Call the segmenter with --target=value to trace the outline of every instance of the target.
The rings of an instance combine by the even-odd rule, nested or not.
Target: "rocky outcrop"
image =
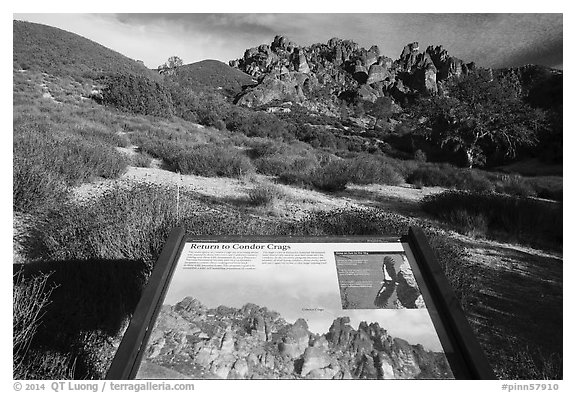
[[[385,65],[374,64],[370,66],[370,67],[366,84],[370,85],[376,83],[384,81],[391,81],[393,78],[393,76]]]
[[[452,378],[450,370],[444,354],[427,351],[420,345],[412,345],[403,340],[392,337],[376,323],[361,322],[356,330],[351,325],[348,317],[335,318],[327,334],[311,334],[305,319],[299,319],[292,323],[285,322],[278,313],[253,304],[248,304],[239,309],[222,306],[209,310],[193,298],[187,298],[175,305],[163,307],[159,315],[157,327],[153,330],[144,361],[147,370],[161,370],[190,378],[252,379],[256,378],[277,379],[305,378],[310,379],[347,379]],[[401,268],[399,275],[406,275],[405,280],[410,282],[410,278]],[[153,378],[152,374],[146,376]]]
[[[447,50],[440,46],[432,47],[434,46],[429,46],[426,51],[430,56],[437,69],[437,77],[438,81],[442,81],[452,77],[460,77],[461,75],[465,75],[476,69],[475,63],[465,63],[461,60],[448,54]]]
[[[306,57],[304,53],[300,48],[296,48],[294,54],[293,58],[294,64],[294,68],[296,72],[306,73],[310,73],[310,69],[308,65]]]
[[[400,302],[405,308],[424,308],[425,306],[423,299],[408,261],[403,261],[405,262],[401,265],[397,274],[397,295]]]
[[[238,104],[253,107],[267,104],[273,101],[290,101],[298,103],[314,101],[321,101],[324,106],[337,105],[335,98],[343,95],[373,102],[379,97],[387,95],[401,101],[406,96],[419,94],[434,95],[440,93],[442,81],[465,74],[476,68],[473,63],[466,64],[461,60],[449,55],[447,51],[440,46],[429,46],[425,51],[421,51],[418,42],[409,43],[403,49],[398,60],[394,61],[390,58],[382,55],[378,46],[374,45],[368,49],[362,48],[352,41],[333,38],[326,43],[302,47],[281,36],[276,36],[270,45],[265,44],[246,50],[242,59],[231,60],[229,64],[257,78],[260,82],[257,86],[247,88],[237,99]]]
[[[310,334],[306,323],[304,319],[299,319],[285,331],[284,336],[279,344],[280,353],[294,359],[301,356],[309,345],[309,338]]]
[[[302,377],[313,379],[332,379],[341,372],[341,368],[337,359],[329,354],[329,353],[325,348],[319,347],[308,347],[303,355],[303,364],[301,372]]]
[[[419,50],[419,46],[418,42],[414,42],[409,44],[404,47],[399,60],[396,62],[399,66],[400,71],[405,72],[412,72],[414,67],[419,63],[421,58]]]
[[[295,73],[279,74],[281,73],[267,75],[257,86],[247,89],[243,95],[236,101],[237,104],[249,107],[256,107],[270,103],[274,101],[284,101],[301,102],[305,99],[304,90],[310,83],[310,78],[304,74],[293,72]]]

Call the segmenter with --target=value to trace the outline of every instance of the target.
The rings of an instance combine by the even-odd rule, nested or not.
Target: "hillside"
[[[243,91],[244,87],[256,84],[256,82],[252,77],[241,71],[216,60],[205,60],[198,62],[184,65],[177,68],[172,72],[167,74],[166,79],[172,82],[178,83],[181,87],[197,91],[207,90],[212,91],[220,91],[228,97],[233,98]]]
[[[68,77],[72,76],[82,78],[93,78],[102,73],[123,73],[140,76],[160,81],[159,75],[148,69],[142,64],[108,48],[78,35],[51,26],[21,21],[13,21],[13,61],[15,70],[19,69],[42,72],[57,76]]]

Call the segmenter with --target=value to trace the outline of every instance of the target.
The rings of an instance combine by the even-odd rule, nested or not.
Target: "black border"
[[[330,243],[364,242],[368,243],[392,242],[407,243],[427,288],[433,305],[430,315],[443,345],[451,349],[445,353],[457,379],[497,379],[472,330],[459,303],[438,262],[421,228],[410,227],[408,235],[400,237],[378,236],[322,236],[318,237],[286,236],[186,236],[183,228],[173,229],[156,264],[106,376],[110,380],[120,380],[133,379],[137,373],[149,336],[154,325],[182,249],[186,242],[227,242],[231,241],[246,242],[250,241]]]

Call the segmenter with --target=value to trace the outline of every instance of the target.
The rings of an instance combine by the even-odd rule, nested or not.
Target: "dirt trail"
[[[274,214],[282,217],[297,219],[312,211],[365,206],[377,207],[387,210],[412,215],[419,214],[419,202],[424,196],[444,191],[439,187],[432,187],[420,189],[413,188],[409,185],[396,186],[376,185],[351,185],[344,191],[330,194],[281,184],[277,184],[283,195],[276,205]],[[241,179],[204,177],[193,175],[182,175],[160,168],[156,165],[150,168],[131,167],[117,180],[103,180],[81,185],[72,191],[78,201],[87,200],[97,197],[106,190],[116,185],[129,185],[136,182],[147,182],[172,187],[180,187],[221,203],[240,205],[247,200],[249,190],[261,183],[272,183],[274,179],[268,176],[254,174]],[[128,154],[135,154],[133,146],[121,149]]]

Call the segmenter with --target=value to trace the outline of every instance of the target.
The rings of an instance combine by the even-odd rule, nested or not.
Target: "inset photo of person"
[[[405,255],[401,253],[364,253],[336,252],[335,257],[343,309],[407,309],[426,308],[419,288],[409,263]]]

